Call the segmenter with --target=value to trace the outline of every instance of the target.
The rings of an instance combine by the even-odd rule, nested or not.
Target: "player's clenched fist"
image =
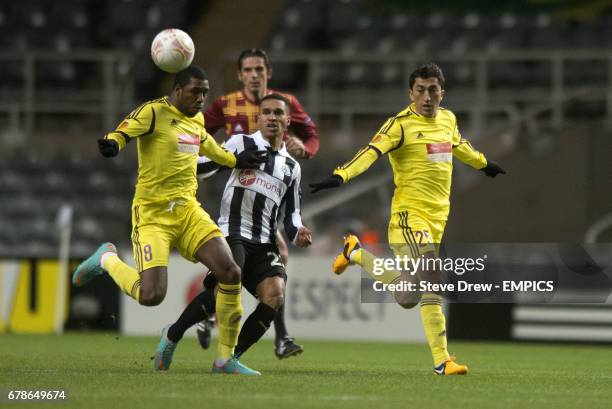
[[[306,227],[301,227],[298,229],[298,233],[296,238],[295,241],[296,246],[300,247],[301,248],[305,248],[311,245],[312,244],[312,240],[311,231]]]

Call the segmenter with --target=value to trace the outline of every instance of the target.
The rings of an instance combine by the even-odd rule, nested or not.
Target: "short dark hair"
[[[272,93],[265,96],[259,101],[259,103],[260,107],[262,103],[267,100],[273,100],[271,99],[278,100],[284,102],[286,107],[287,107],[287,113],[291,115],[291,105],[289,100],[284,96],[278,93]]]
[[[245,58],[252,57],[258,57],[263,59],[265,65],[269,70],[271,67],[271,63],[270,59],[265,51],[259,48],[252,48],[250,49],[246,49],[241,52],[238,58],[238,68],[240,71],[242,67],[242,63]]]
[[[415,82],[416,78],[421,78],[425,79],[430,78],[437,78],[440,85],[443,90],[445,86],[445,79],[442,70],[436,63],[431,62],[420,66],[412,72],[409,78],[409,86],[411,90]]]
[[[191,78],[195,78],[201,80],[207,80],[208,78],[204,70],[198,66],[192,65],[185,69],[175,74],[173,88],[177,86],[183,87],[190,82]]]

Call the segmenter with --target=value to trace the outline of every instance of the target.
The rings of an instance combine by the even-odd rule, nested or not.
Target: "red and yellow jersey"
[[[485,167],[487,162],[483,154],[475,150],[461,135],[458,129],[455,114],[441,107],[433,119],[417,114],[413,103],[395,116],[388,119],[378,131],[369,144],[360,150],[352,160],[333,172],[342,177],[345,183],[368,169],[371,164],[382,155],[388,155],[394,176],[395,190],[392,203],[392,214],[406,210],[420,214],[432,220],[446,220],[449,212],[453,155],[463,162],[477,169]]]
[[[237,134],[251,134],[257,131],[257,116],[260,108],[257,103],[248,99],[243,90],[241,90],[217,98],[210,108],[205,112],[206,128],[209,133],[213,134],[218,130],[224,127],[227,138]],[[295,96],[291,94],[268,89],[266,94],[279,93],[289,100],[291,107],[291,123],[288,130],[302,141],[309,157],[313,157],[319,149],[319,139],[316,125],[311,119]]]
[[[197,186],[196,172],[198,156],[203,155],[224,166],[235,167],[236,157],[217,144],[213,137],[206,132],[202,112],[192,117],[186,116],[170,103],[166,97],[143,103],[128,115],[115,130],[105,135],[105,139],[110,139],[117,142],[121,150],[133,139],[137,137],[138,157],[138,174],[133,203],[149,203],[169,200],[176,198],[195,198]]]

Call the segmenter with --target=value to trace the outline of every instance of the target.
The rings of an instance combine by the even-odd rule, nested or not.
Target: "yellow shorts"
[[[431,220],[419,214],[412,211],[403,211],[392,214],[388,229],[388,237],[391,248],[396,255],[409,255],[414,258],[418,257],[429,252],[434,252],[437,256],[440,243],[442,239],[444,232],[446,220]]]
[[[185,259],[196,263],[195,253],[204,243],[215,237],[223,237],[223,233],[196,200],[176,199],[178,200],[149,204],[133,204],[132,209],[132,238],[133,250],[138,272],[157,266],[167,266],[171,248],[176,248]]]

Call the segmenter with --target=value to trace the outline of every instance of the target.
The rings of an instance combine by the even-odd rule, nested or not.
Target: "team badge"
[[[372,140],[372,143],[376,143],[381,141],[383,137],[383,135],[379,134],[378,134],[374,136]]]

